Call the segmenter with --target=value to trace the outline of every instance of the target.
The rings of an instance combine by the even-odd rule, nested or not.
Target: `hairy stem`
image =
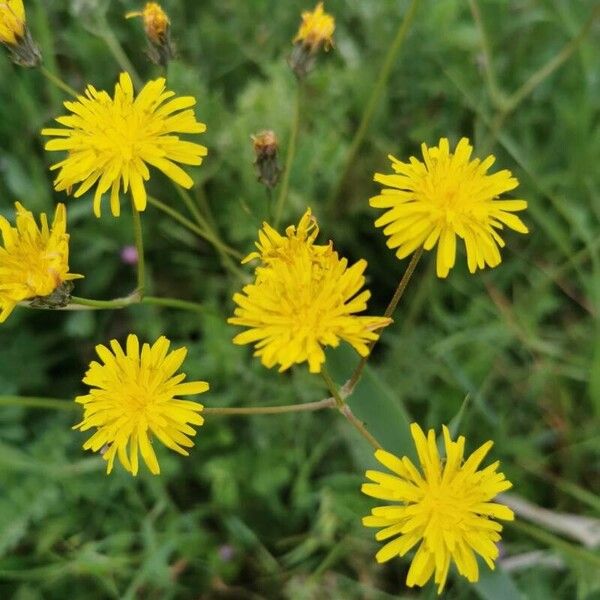
[[[346,394],[343,390],[339,390],[337,386],[329,374],[325,367],[322,367],[321,375],[335,402],[335,406],[338,410],[340,414],[344,416],[347,420],[373,448],[378,449],[382,447],[375,437],[368,431],[363,422],[358,419],[353,413],[351,409],[345,401]]]
[[[423,252],[422,246],[413,254],[409,263],[385,311],[384,316],[390,319],[395,311],[400,300],[404,294]],[[361,358],[359,363],[352,374],[349,380],[344,384],[343,389],[346,395],[351,394],[360,378],[377,340],[375,340],[369,344],[369,354]]]
[[[67,84],[59,77],[50,71],[42,65],[38,67],[41,74],[50,82],[54,85],[61,90],[74,97],[78,96],[77,92]]]
[[[287,413],[315,411],[335,407],[335,403],[334,399],[330,397],[319,401],[299,404],[275,406],[255,407],[230,407],[220,408],[214,407],[204,408],[201,414],[216,415],[271,415]]]

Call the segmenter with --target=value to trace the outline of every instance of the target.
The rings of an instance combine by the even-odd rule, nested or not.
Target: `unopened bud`
[[[322,48],[327,52],[333,45],[333,35],[335,28],[335,21],[334,17],[324,12],[323,3],[319,2],[313,11],[306,11],[302,13],[302,22],[297,34],[293,40],[294,46],[289,62],[291,67],[299,79],[304,78],[313,67],[316,59],[317,52]]]
[[[281,171],[281,168],[278,162],[278,143],[276,135],[272,130],[265,130],[251,137],[255,154],[255,158],[254,165],[255,165],[259,181],[269,188],[273,188],[277,185]]]
[[[22,0],[0,0],[0,42],[9,50],[12,61],[21,66],[32,67],[37,66],[41,61],[41,55],[39,49],[33,40],[27,27],[25,11]]]
[[[174,49],[170,37],[170,21],[168,16],[159,4],[155,2],[148,2],[142,11],[133,11],[126,14],[125,18],[142,17],[146,36],[149,45],[148,52],[150,58],[153,62],[162,66],[166,67],[169,61],[174,55]]]

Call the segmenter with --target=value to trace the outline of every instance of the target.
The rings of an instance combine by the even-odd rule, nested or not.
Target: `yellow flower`
[[[82,381],[91,387],[89,394],[74,399],[84,407],[84,418],[74,428],[83,431],[95,428],[95,433],[84,443],[83,448],[97,451],[104,448],[103,457],[107,462],[107,473],[111,473],[116,455],[126,470],[135,476],[138,472],[138,452],[154,475],[161,473],[158,461],[150,439],[150,433],[169,448],[185,456],[194,444],[188,436],[193,436],[196,432],[190,425],[202,425],[204,420],[200,414],[204,405],[191,401],[179,399],[175,396],[200,394],[209,390],[209,384],[203,381],[184,382],[185,374],[175,374],[185,359],[188,350],[184,347],[168,353],[170,342],[162,336],[151,346],[145,342],[141,348],[136,334],[129,334],[125,351],[115,339],[110,342],[112,351],[103,345],[96,346],[96,351],[102,362],[92,361]]]
[[[50,151],[67,151],[67,157],[50,168],[59,171],[55,184],[56,190],[71,193],[72,186],[80,184],[73,196],[79,197],[95,185],[94,214],[100,217],[102,196],[109,190],[112,215],[120,215],[120,190],[131,191],[135,208],[139,211],[145,210],[147,198],[144,181],[149,180],[150,174],[147,164],[154,166],[184,188],[192,188],[192,178],[177,164],[200,165],[207,151],[204,146],[180,139],[177,134],[203,133],[206,128],[205,124],[197,122],[192,108],[197,101],[192,97],[171,98],[176,94],[165,89],[165,78],[149,81],[135,99],[130,75],[122,72],[113,99],[104,91],[99,91],[89,85],[84,96],[78,96],[77,101],[65,101],[65,107],[73,114],[55,119],[67,128],[44,129],[41,134],[57,138],[47,142],[45,148]]]
[[[69,236],[66,232],[66,209],[62,203],[57,206],[52,226],[49,226],[46,214],[42,213],[40,217],[41,227],[37,224],[32,213],[24,208],[20,203],[16,203],[16,227],[12,227],[5,217],[0,216],[0,232],[4,243],[0,248],[0,322],[4,322],[11,313],[15,306],[20,302],[50,295],[65,282],[82,277],[81,275],[69,273],[68,259],[69,249],[68,242]]]
[[[124,16],[127,18],[138,17],[142,17],[147,38],[155,45],[160,45],[164,43],[167,37],[170,24],[170,21],[167,15],[159,4],[155,2],[147,2],[142,11],[133,11],[129,12]]]
[[[24,6],[22,0],[0,0],[0,42],[10,46],[18,44],[20,39],[24,37],[25,33],[25,27],[26,19]]]
[[[478,581],[479,575],[476,554],[480,555],[491,570],[499,553],[497,544],[502,526],[493,519],[514,520],[514,514],[508,507],[491,501],[500,493],[513,486],[498,469],[498,461],[481,470],[476,470],[494,443],[489,440],[463,461],[465,438],[461,435],[456,442],[452,441],[447,427],[443,427],[445,458],[440,458],[434,432],[430,429],[426,438],[418,424],[412,423],[411,430],[421,467],[420,472],[406,456],[401,459],[383,450],[377,450],[374,457],[394,474],[368,470],[365,477],[373,482],[362,484],[362,492],[377,499],[398,503],[374,508],[363,520],[364,526],[382,528],[375,536],[378,541],[389,540],[376,554],[376,560],[381,563],[405,554],[419,543],[407,576],[407,586],[423,586],[433,575],[440,594],[445,584],[451,562],[455,563],[459,573],[472,582]]]
[[[477,268],[494,267],[501,263],[500,248],[506,244],[497,232],[506,226],[521,233],[528,233],[527,226],[512,212],[524,210],[528,202],[520,199],[498,200],[498,195],[518,187],[518,182],[507,169],[488,176],[487,172],[496,159],[491,155],[484,160],[469,160],[473,149],[466,137],[460,140],[454,152],[450,153],[448,139],[442,138],[437,147],[422,146],[424,163],[412,156],[408,164],[390,156],[395,175],[375,174],[374,179],[386,187],[381,194],[370,199],[370,206],[387,210],[375,223],[388,237],[387,246],[396,249],[397,258],[404,258],[420,247],[430,251],[437,243],[437,277],[446,277],[455,263],[456,247],[456,236],[464,240],[469,271],[473,274]]]
[[[238,334],[233,340],[235,344],[257,343],[255,354],[268,369],[278,364],[281,372],[296,364],[308,362],[310,372],[319,373],[325,360],[324,346],[338,346],[341,340],[349,342],[362,357],[369,353],[369,343],[379,338],[376,330],[390,324],[390,319],[381,317],[359,316],[354,314],[366,310],[370,292],[363,290],[366,261],[360,260],[349,268],[347,260],[338,256],[331,244],[320,246],[313,244],[319,231],[316,222],[308,209],[297,227],[289,227],[283,237],[266,223],[259,235],[258,250],[245,259],[260,258],[262,262],[256,269],[256,281],[234,295],[233,300],[238,305],[228,323],[248,327],[248,331]]]
[[[323,2],[319,2],[313,11],[304,11],[302,14],[302,23],[292,43],[300,42],[313,52],[317,50],[322,44],[326,51],[334,45],[332,37],[335,29],[335,21],[334,17],[324,12],[323,6]]]
[[[330,248],[330,244],[318,246],[314,244],[319,232],[318,224],[309,207],[300,220],[298,226],[292,225],[288,226],[283,236],[267,223],[263,221],[263,228],[258,233],[258,241],[254,243],[258,250],[251,253],[242,260],[242,265],[255,259],[260,259],[265,264],[277,259],[290,260],[293,255],[298,252],[299,248],[306,246],[314,253],[326,253]]]

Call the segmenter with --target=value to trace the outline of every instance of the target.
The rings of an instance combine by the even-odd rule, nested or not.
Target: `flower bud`
[[[258,181],[262,183],[267,187],[271,189],[277,185],[281,171],[281,168],[278,162],[278,143],[276,135],[272,130],[266,130],[251,136],[255,155],[255,160],[253,164],[255,165],[258,177]]]
[[[290,66],[300,80],[313,68],[317,52],[323,47],[326,52],[333,46],[333,35],[335,28],[335,21],[334,17],[324,12],[323,3],[319,2],[313,11],[306,11],[302,13],[302,23],[293,41],[294,47],[289,60]]]
[[[41,61],[41,55],[39,49],[33,40],[27,27],[25,11],[22,0],[0,0],[0,43],[6,46],[10,53],[12,61],[21,66],[32,67],[37,66]]]
[[[130,12],[126,14],[126,18],[138,17],[142,17],[146,36],[149,45],[148,52],[150,59],[156,64],[166,67],[169,60],[173,58],[174,54],[174,49],[170,37],[170,21],[168,16],[159,4],[155,2],[147,2],[143,10]]]

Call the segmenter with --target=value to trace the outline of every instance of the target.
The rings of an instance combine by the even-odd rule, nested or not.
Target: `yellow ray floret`
[[[284,237],[265,223],[257,244],[258,251],[246,258],[261,258],[261,264],[256,268],[255,281],[233,296],[237,307],[229,323],[246,327],[246,331],[237,335],[233,341],[237,344],[255,343],[256,354],[268,369],[278,364],[281,372],[296,364],[308,362],[310,372],[319,373],[325,360],[324,346],[338,346],[342,340],[351,344],[362,357],[369,353],[369,344],[378,338],[376,331],[392,322],[387,318],[356,315],[366,309],[370,293],[364,289],[366,261],[360,260],[349,268],[347,259],[338,256],[331,243],[324,246],[314,244],[318,231],[316,222],[308,209],[297,227],[289,226]]]
[[[32,213],[24,208],[20,203],[16,203],[16,224],[14,228],[5,217],[0,216],[0,232],[2,236],[2,246],[0,246],[0,322],[4,322],[18,303],[27,300],[50,295],[63,283],[83,276],[69,273],[69,236],[66,231],[66,209],[62,203],[57,206],[52,226],[49,226],[46,214],[40,214],[40,225],[37,224]]]
[[[156,438],[166,446],[184,456],[188,455],[187,449],[194,445],[189,436],[194,436],[197,431],[190,425],[200,426],[205,421],[201,414],[204,405],[188,400],[182,400],[177,397],[205,393],[209,388],[209,384],[203,381],[183,382],[186,376],[182,373],[176,374],[187,354],[187,349],[183,347],[169,353],[170,341],[161,336],[151,347],[147,342],[141,346],[136,335],[130,333],[124,350],[116,340],[110,341],[110,349],[103,345],[95,346],[101,362],[92,361],[82,381],[91,387],[89,394],[78,397],[74,400],[84,406],[83,420],[73,428],[83,431],[95,428],[95,433],[82,445],[85,450],[103,451],[103,457],[107,462],[107,474],[112,471],[116,456],[124,468],[134,476],[138,474],[139,452],[152,474],[160,474],[160,469],[151,438]]]
[[[385,562],[397,556],[403,556],[416,546],[416,551],[407,576],[407,586],[424,586],[433,575],[439,594],[443,590],[451,563],[455,564],[459,573],[471,582],[479,581],[479,571],[476,555],[481,556],[490,569],[494,569],[494,562],[499,553],[497,544],[501,538],[502,526],[494,519],[513,520],[515,515],[509,508],[492,500],[512,485],[499,470],[499,461],[481,470],[477,469],[494,443],[488,441],[463,461],[465,438],[461,435],[456,442],[451,440],[448,428],[443,426],[445,458],[439,456],[434,430],[429,430],[427,437],[417,424],[413,422],[411,429],[421,468],[417,469],[408,457],[399,458],[383,450],[376,450],[375,457],[390,473],[371,470],[366,472],[366,478],[371,481],[362,485],[362,493],[390,503],[372,509],[371,514],[363,519],[364,526],[380,528],[375,537],[379,541],[386,542],[376,555],[377,562]]]
[[[482,161],[478,159],[470,160],[473,148],[465,137],[460,140],[454,152],[450,152],[448,140],[442,137],[438,146],[430,148],[422,144],[423,162],[412,156],[407,164],[390,155],[395,174],[375,174],[374,180],[385,186],[381,194],[370,199],[370,206],[386,210],[375,223],[388,237],[387,246],[396,250],[397,258],[404,258],[420,247],[430,251],[437,243],[436,271],[439,277],[446,277],[456,261],[456,235],[465,242],[469,272],[473,273],[478,269],[497,266],[501,261],[500,249],[506,244],[497,232],[507,227],[521,233],[528,233],[526,225],[513,213],[527,208],[527,201],[520,199],[498,200],[500,195],[517,187],[518,182],[507,169],[491,174],[486,173],[496,160],[492,154]]]
[[[333,35],[335,28],[335,21],[334,17],[324,11],[323,2],[319,2],[313,11],[304,11],[302,14],[302,22],[293,42],[296,43],[300,42],[313,52],[317,50],[322,44],[326,51],[333,46]]]
[[[68,157],[50,167],[59,173],[54,183],[57,190],[70,192],[76,186],[74,197],[79,197],[96,185],[93,205],[96,216],[100,216],[102,196],[110,190],[111,213],[117,217],[120,213],[120,192],[131,189],[134,205],[139,212],[145,210],[147,199],[145,183],[150,177],[149,165],[154,166],[184,188],[192,188],[193,180],[177,163],[188,165],[200,165],[208,150],[204,146],[180,139],[179,134],[197,134],[206,131],[206,125],[197,121],[192,108],[197,101],[192,97],[173,98],[174,92],[166,90],[166,80],[161,78],[148,82],[135,98],[130,74],[122,73],[112,98],[104,91],[98,91],[90,85],[83,96],[78,96],[77,101],[65,101],[65,106],[72,114],[55,119],[66,128],[46,128],[41,134],[56,138],[47,142],[45,148],[50,151],[66,151]]]
[[[10,46],[18,44],[20,39],[24,38],[25,32],[25,27],[26,19],[24,6],[22,0],[0,0],[0,42]]]

